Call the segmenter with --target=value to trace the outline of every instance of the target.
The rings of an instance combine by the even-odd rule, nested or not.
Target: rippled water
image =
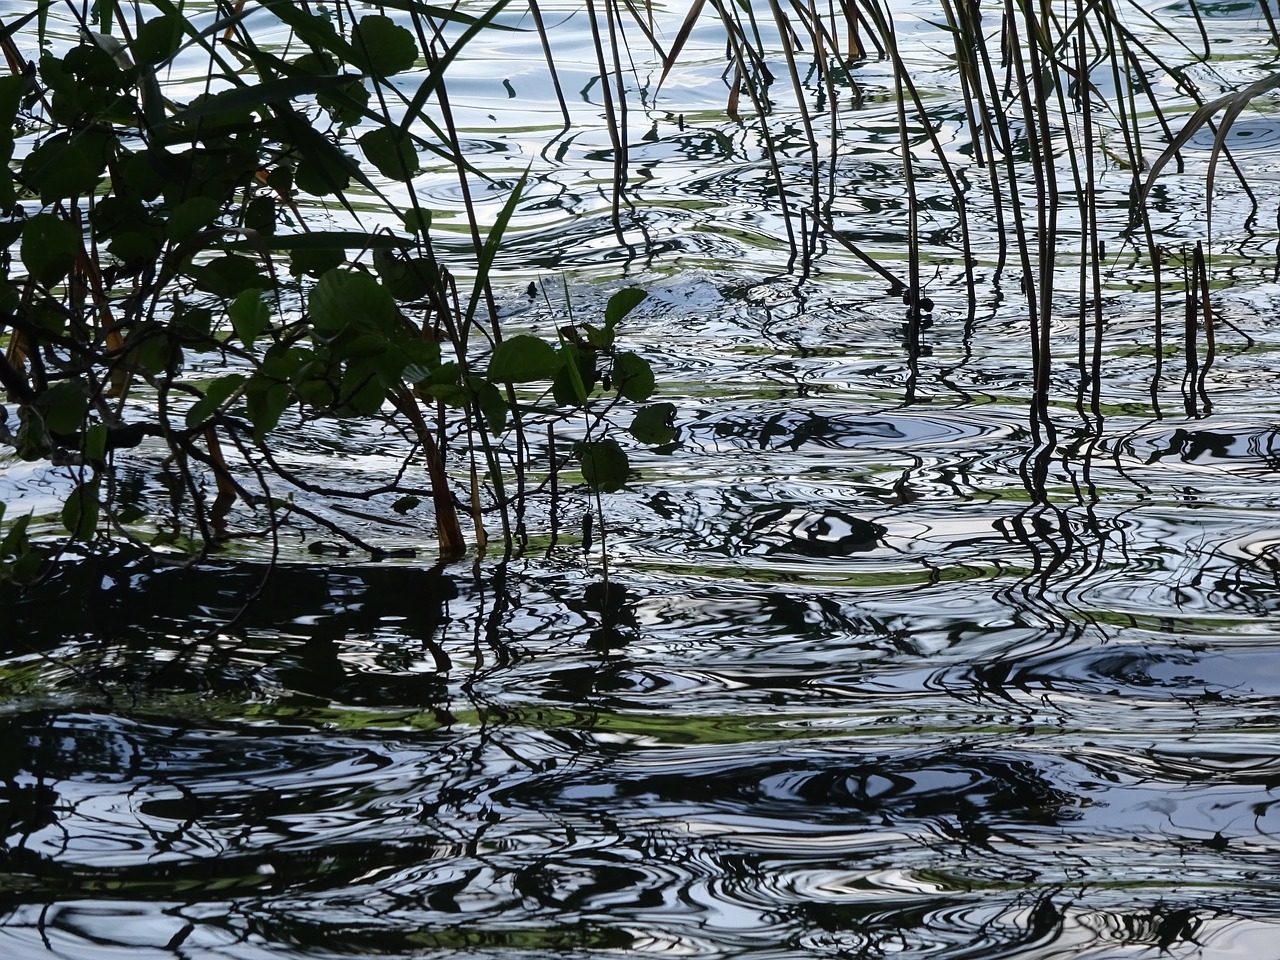
[[[618,243],[599,184],[607,136],[589,123],[549,154],[532,145],[559,122],[537,80],[541,51],[503,36],[512,87],[548,114],[497,136],[485,115],[515,116],[479,46],[455,95],[495,171],[543,157],[541,196],[507,254],[515,290],[539,267],[574,268],[576,310],[597,308],[605,293],[584,281],[626,271],[652,293],[628,335],[679,410],[679,442],[636,457],[641,470],[584,553],[578,500],[562,508],[560,541],[551,545],[546,517],[531,518],[536,549],[510,563],[308,562],[304,541],[272,575],[253,548],[193,570],[156,564],[125,552],[70,558],[43,591],[6,595],[0,685],[0,958],[578,958],[628,955],[776,958],[1269,958],[1280,930],[1280,326],[1274,227],[1249,226],[1228,195],[1216,207],[1221,313],[1253,342],[1224,329],[1207,383],[1212,415],[1182,381],[1178,341],[1155,379],[1141,262],[1115,261],[1099,403],[1081,393],[1071,283],[1062,286],[1052,448],[1037,448],[1026,421],[1030,371],[1019,298],[993,290],[968,318],[962,290],[938,281],[936,317],[912,355],[900,305],[833,253],[804,284],[786,275],[777,215],[764,206],[751,131],[724,120],[713,37],[703,66],[672,79],[653,117],[660,135],[636,144],[635,167],[647,166],[651,257]],[[869,102],[849,116],[849,217],[866,208],[870,249],[896,243],[875,203],[900,211],[902,200],[876,173],[893,169],[890,105],[872,96],[883,64],[860,67]],[[284,447],[284,455],[325,481],[342,482],[382,466],[387,437],[349,426]],[[1215,66],[1224,83],[1268,64],[1252,6],[1221,6],[1208,26],[1254,55]],[[3,488],[15,511],[59,503],[59,478],[5,462]],[[922,3],[900,7],[908,54],[947,92]],[[428,538],[377,501],[345,521],[396,546]],[[1258,224],[1275,222],[1274,148],[1240,152],[1264,188]],[[1236,136],[1273,144],[1274,115],[1245,115]],[[511,298],[512,317],[549,331],[549,310]],[[124,496],[163,498],[146,459]],[[444,174],[421,187],[437,208],[458,203]],[[1191,171],[1169,189],[1190,205],[1204,190]],[[1190,212],[1170,216],[1172,235],[1204,229]]]

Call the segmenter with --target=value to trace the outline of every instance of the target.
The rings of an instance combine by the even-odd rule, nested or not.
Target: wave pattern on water
[[[563,266],[580,276],[626,271],[651,294],[625,328],[626,344],[654,361],[663,399],[676,404],[679,439],[659,452],[631,450],[638,473],[590,539],[575,526],[590,502],[566,493],[558,544],[535,516],[538,549],[519,561],[428,569],[413,563],[311,565],[300,547],[272,570],[262,545],[188,569],[120,554],[69,556],[40,592],[0,595],[0,958],[85,960],[596,959],[603,957],[1063,960],[1270,958],[1280,931],[1280,404],[1274,232],[1235,224],[1229,199],[1217,206],[1224,316],[1252,341],[1224,328],[1205,385],[1216,412],[1205,416],[1177,353],[1155,370],[1147,272],[1112,252],[1115,281],[1102,292],[1106,349],[1095,399],[1078,364],[1092,337],[1064,256],[1052,330],[1052,444],[1030,430],[1026,308],[998,289],[971,310],[951,275],[960,259],[939,171],[921,165],[918,186],[934,245],[933,316],[913,330],[898,303],[833,246],[803,284],[791,275],[758,134],[725,117],[720,40],[695,31],[689,69],[672,75],[632,157],[639,213],[620,229],[607,197],[612,159],[581,30],[558,55],[591,123],[545,147],[558,122],[533,32],[478,37],[451,90],[471,163],[508,187],[536,155],[536,171],[497,264],[522,282]],[[840,141],[835,225],[898,269],[905,196],[890,176],[901,150],[884,62],[851,66],[865,93]],[[352,488],[397,468],[399,437],[378,427],[287,422],[278,458],[319,485]],[[895,4],[905,54],[930,101],[948,96],[934,3]],[[414,182],[442,229],[441,254],[470,258],[470,237],[447,230],[463,203],[454,171],[435,167]],[[313,508],[397,545],[427,540],[418,520],[395,515],[388,495],[356,518],[320,501]],[[5,503],[48,513],[65,497],[66,478],[4,464]],[[1157,213],[1190,237],[1204,185],[1187,177],[1153,193]],[[1264,179],[1277,124],[1244,115],[1230,145]],[[550,337],[565,311],[512,296],[506,316]],[[948,156],[963,165],[968,144],[952,99],[937,113]],[[1128,174],[1098,185],[1105,215],[1128,219]],[[1261,8],[1251,1],[1204,4],[1229,32]],[[997,237],[979,235],[981,284],[1017,284],[995,270]],[[1253,75],[1244,61],[1196,73],[1207,91]],[[143,471],[127,479],[131,498],[163,504],[167,492]],[[600,311],[606,290],[572,286],[578,316]],[[1185,3],[1159,12],[1198,44]],[[502,204],[504,189],[475,185],[482,214]],[[547,16],[583,18],[577,6],[551,4]],[[975,229],[991,233],[992,210],[973,210]],[[777,146],[783,159],[797,157],[794,129]],[[1209,142],[1195,139],[1187,159],[1202,164]],[[503,81],[538,103],[507,102]]]
[[[1274,864],[1280,849],[1280,756],[1274,742],[1280,710],[1280,519],[1274,329],[1233,368],[1253,388],[1219,393],[1214,417],[1155,417],[1138,402],[1149,388],[1138,366],[1113,371],[1116,400],[1088,430],[1068,406],[1036,499],[1025,480],[1037,451],[1007,384],[980,401],[954,393],[954,353],[915,371],[939,402],[902,403],[908,370],[830,351],[783,292],[701,274],[657,289],[644,335],[670,371],[699,342],[697,377],[676,395],[681,435],[609,508],[610,582],[576,537],[516,563],[430,570],[410,564],[279,566],[261,599],[228,628],[268,570],[251,559],[165,569],[122,553],[67,562],[42,592],[13,599],[4,662],[0,953],[18,958],[584,958],[608,955],[776,958],[902,956],[1025,960],[1263,956],[1280,924]],[[281,453],[339,484],[384,455],[385,438],[357,431],[329,439],[346,459],[299,441]],[[876,319],[849,315],[872,353],[897,335]],[[1015,331],[985,333],[989,356],[1016,351]]]

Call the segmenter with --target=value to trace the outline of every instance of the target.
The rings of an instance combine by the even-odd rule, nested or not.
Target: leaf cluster
[[[67,469],[71,486],[60,519],[70,537],[86,541],[110,532],[139,536],[137,510],[117,502],[119,457],[144,444],[158,446],[180,477],[171,487],[172,516],[150,519],[152,545],[191,542],[204,549],[237,535],[226,519],[235,504],[269,516],[270,529],[315,512],[272,492],[278,488],[360,499],[386,495],[405,513],[429,496],[442,553],[455,556],[465,548],[459,513],[470,512],[480,544],[486,539],[484,513],[497,514],[508,548],[514,537],[511,516],[539,488],[526,480],[564,468],[553,447],[541,465],[528,459],[526,431],[584,417],[579,458],[585,484],[598,490],[619,490],[630,472],[625,451],[607,432],[614,405],[648,401],[656,382],[647,361],[615,345],[620,321],[644,296],[632,289],[614,296],[599,327],[586,324],[553,343],[502,327],[492,306],[490,271],[525,182],[523,178],[468,262],[445,264],[435,254],[431,215],[407,189],[408,207],[396,207],[380,190],[388,180],[410,185],[424,149],[455,164],[461,177],[472,173],[454,136],[433,119],[427,104],[465,40],[493,24],[505,0],[477,18],[422,3],[336,18],[284,0],[263,0],[261,8],[291,38],[285,45],[258,43],[241,14],[201,25],[168,0],[151,0],[149,20],[85,25],[76,44],[47,46],[27,72],[0,78],[0,106],[11,133],[0,138],[0,338],[0,383],[16,410],[16,430],[4,432],[19,457]],[[283,465],[280,440],[322,420],[371,420],[407,440],[426,482],[412,483],[408,458],[396,475],[362,490],[333,490]],[[355,213],[355,192],[376,199],[406,230],[318,229],[325,201]],[[639,442],[664,443],[674,438],[669,404],[641,408],[630,431]],[[14,579],[30,575],[26,518],[9,526],[0,562]],[[180,61],[205,63],[203,91],[185,100],[160,79]],[[476,275],[470,296],[459,295],[455,269]],[[330,532],[368,548],[355,532],[331,526]],[[441,39],[446,24],[463,32],[451,43]],[[471,491],[457,468],[472,463]],[[546,381],[541,400],[527,394],[537,381]],[[411,71],[417,88],[392,82]]]

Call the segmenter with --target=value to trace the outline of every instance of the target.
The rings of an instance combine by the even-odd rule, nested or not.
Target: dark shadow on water
[[[342,661],[343,646],[349,639],[388,631],[418,640],[438,671],[447,671],[451,664],[436,640],[449,619],[449,602],[459,597],[457,580],[438,569],[388,565],[301,565],[213,562],[178,567],[121,550],[61,563],[40,586],[23,590],[0,586],[14,629],[0,645],[3,657],[43,656],[66,666],[65,686],[95,689],[111,698],[130,689],[255,690],[266,666],[296,692],[353,703],[431,703],[443,694],[426,676],[407,677],[388,661],[383,671],[353,670]],[[269,650],[241,653],[264,638]]]

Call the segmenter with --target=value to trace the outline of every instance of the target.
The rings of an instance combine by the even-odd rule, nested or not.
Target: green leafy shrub
[[[498,516],[508,549],[519,534],[524,500],[542,488],[529,477],[553,474],[567,463],[551,443],[541,464],[529,459],[528,432],[585,415],[577,449],[584,483],[595,490],[620,490],[630,470],[623,446],[602,434],[615,404],[648,401],[655,379],[645,360],[614,345],[619,324],[644,295],[629,289],[611,299],[601,326],[567,324],[554,342],[503,328],[490,305],[489,272],[525,183],[522,178],[468,265],[477,275],[469,298],[458,297],[456,278],[434,253],[430,216],[408,189],[406,210],[385,199],[372,175],[409,184],[424,149],[450,158],[464,176],[467,160],[424,109],[457,50],[478,30],[490,29],[505,0],[479,18],[413,5],[400,21],[372,12],[340,21],[308,12],[288,0],[262,0],[261,6],[292,33],[289,45],[257,44],[239,15],[201,27],[166,0],[152,0],[153,18],[132,25],[86,24],[80,40],[55,53],[52,43],[29,72],[0,78],[0,104],[12,133],[0,141],[3,260],[0,264],[0,381],[16,411],[16,429],[6,432],[19,457],[64,467],[73,485],[60,516],[69,536],[81,540],[148,529],[147,519],[118,501],[120,458],[146,443],[174,472],[171,516],[150,518],[150,543],[207,548],[238,534],[225,523],[237,502],[271,518],[270,528],[299,515],[368,550],[378,549],[287,495],[289,489],[368,499],[372,492],[327,489],[279,462],[279,441],[316,420],[373,419],[407,435],[425,466],[427,489],[394,475],[372,488],[405,513],[429,495],[442,554],[455,557],[466,548],[459,514],[468,514],[483,545],[487,516]],[[406,231],[320,230],[310,212],[319,197],[353,210],[353,189],[378,199]],[[205,63],[206,93],[175,103],[157,77],[179,57]],[[32,575],[27,517],[12,524],[0,547],[0,575],[17,580]],[[670,441],[672,408],[655,404],[637,413],[631,434],[643,444]],[[442,55],[418,45],[447,21],[463,33]],[[420,82],[410,97],[390,80],[411,69]]]

